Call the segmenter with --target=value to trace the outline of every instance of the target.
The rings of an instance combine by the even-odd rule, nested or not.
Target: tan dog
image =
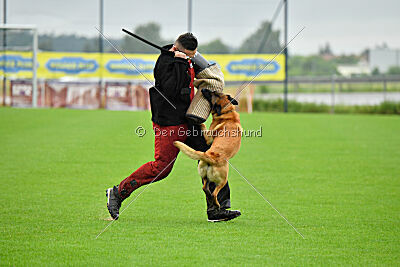
[[[228,160],[234,156],[240,149],[242,128],[240,124],[239,114],[235,110],[234,105],[238,105],[237,101],[230,96],[222,93],[214,92],[206,89],[202,89],[203,96],[209,101],[212,108],[212,112],[213,119],[208,132],[206,126],[202,123],[202,133],[208,145],[212,143],[210,149],[205,152],[197,151],[193,149],[181,142],[175,140],[174,145],[191,158],[195,160],[200,160],[198,167],[198,171],[203,180],[203,190],[205,193],[208,201],[212,201],[216,206],[220,207],[217,197],[220,190],[227,184],[229,165]],[[209,189],[209,182],[214,182],[216,186],[212,194]]]

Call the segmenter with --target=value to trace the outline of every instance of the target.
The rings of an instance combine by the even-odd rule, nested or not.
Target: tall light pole
[[[104,28],[104,0],[98,0],[100,1],[99,18],[99,32],[100,30],[99,37],[99,52],[102,53],[103,53],[103,40],[102,36]]]
[[[6,62],[6,29],[3,29],[3,106],[7,105],[6,104]],[[7,21],[7,0],[3,0],[3,24],[6,25]]]
[[[192,32],[192,0],[188,0],[188,32]]]
[[[284,112],[288,112],[288,51],[287,47],[288,37],[288,0],[284,0],[284,44],[285,50],[284,48],[285,62],[285,70],[284,89]]]
[[[104,0],[98,0],[100,1],[99,6],[99,48],[100,57],[99,59],[100,71],[99,83],[100,93],[100,105],[102,105],[102,97],[104,85],[103,76],[103,54],[104,50],[103,43],[104,21]]]

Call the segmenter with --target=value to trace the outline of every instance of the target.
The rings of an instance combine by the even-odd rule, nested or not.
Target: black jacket
[[[174,57],[174,53],[169,51],[167,52],[161,52],[161,54],[158,58],[154,69],[155,87],[149,89],[152,117],[152,121],[157,124],[164,126],[178,125],[186,122],[185,114],[190,104],[190,75],[188,72],[189,65],[186,59]],[[169,50],[173,45],[168,45],[163,47]]]

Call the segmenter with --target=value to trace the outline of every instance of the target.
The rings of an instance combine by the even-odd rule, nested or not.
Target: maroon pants
[[[160,180],[168,176],[172,169],[176,158],[180,150],[172,144],[175,141],[185,142],[187,137],[185,133],[188,128],[186,124],[184,124],[173,126],[161,126],[153,123],[153,129],[155,133],[155,150],[154,161],[147,162],[126,178],[120,183],[118,191],[123,199],[127,198],[134,190],[143,185]]]

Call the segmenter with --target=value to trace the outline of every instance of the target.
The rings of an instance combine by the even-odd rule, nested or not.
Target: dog
[[[202,89],[202,93],[209,102],[211,107],[212,122],[208,131],[205,125],[201,124],[202,133],[208,145],[212,145],[206,152],[196,151],[180,141],[175,141],[174,145],[182,151],[186,155],[195,160],[199,160],[198,171],[203,181],[203,190],[206,195],[207,200],[220,208],[220,205],[217,198],[219,191],[224,187],[227,182],[228,178],[229,165],[228,160],[232,158],[239,150],[241,143],[242,128],[240,124],[240,119],[239,115],[235,110],[234,105],[238,105],[237,101],[229,95],[208,90],[209,89]],[[209,188],[209,182],[214,182],[216,186],[212,194]]]

